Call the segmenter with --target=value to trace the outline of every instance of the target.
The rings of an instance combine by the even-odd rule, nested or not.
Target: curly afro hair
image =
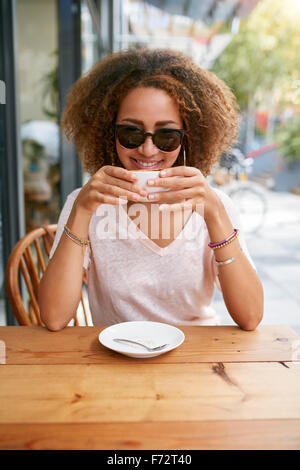
[[[184,146],[186,150],[186,164],[200,169],[206,177],[215,163],[223,153],[228,153],[237,139],[238,106],[235,97],[226,84],[210,71],[202,69],[194,63],[192,59],[177,51],[161,49],[152,50],[146,49],[131,49],[111,54],[94,65],[92,69],[77,80],[67,97],[67,102],[61,125],[68,139],[72,138],[83,161],[85,170],[91,175],[104,165],[116,164],[123,167],[118,157],[115,144],[115,122],[119,104],[123,97],[132,89],[138,87],[154,87],[164,90],[177,101],[185,129]],[[179,155],[176,164],[182,164],[182,156]]]

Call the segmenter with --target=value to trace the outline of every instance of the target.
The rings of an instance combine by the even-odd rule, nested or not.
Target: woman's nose
[[[154,144],[151,136],[147,136],[143,144],[140,146],[138,148],[139,153],[147,157],[153,156],[159,152],[159,150]]]

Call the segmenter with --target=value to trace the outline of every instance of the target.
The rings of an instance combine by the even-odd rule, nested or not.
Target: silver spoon
[[[118,338],[114,338],[114,341],[119,342],[123,342],[135,344],[139,345],[143,347],[149,351],[156,351],[161,349],[168,345],[169,344],[164,344],[159,346],[153,347],[146,346],[146,345],[140,342],[135,341],[127,339]]]

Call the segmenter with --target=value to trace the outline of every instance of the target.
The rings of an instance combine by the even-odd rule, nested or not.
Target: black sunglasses
[[[153,133],[145,132],[138,127],[130,125],[116,125],[115,137],[119,141],[120,145],[128,149],[132,149],[137,148],[144,143],[147,136],[151,136],[154,144],[158,149],[164,152],[170,152],[175,150],[181,145],[182,141],[185,131],[181,129],[162,128],[157,130]]]

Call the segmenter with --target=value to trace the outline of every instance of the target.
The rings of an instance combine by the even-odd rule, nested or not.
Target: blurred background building
[[[0,309],[7,324],[14,324],[14,318],[6,297],[4,275],[8,257],[15,244],[25,233],[43,224],[56,223],[62,206],[68,194],[85,183],[88,177],[84,172],[74,147],[60,135],[59,125],[68,90],[80,75],[92,67],[94,63],[111,52],[132,47],[169,48],[180,50],[189,55],[202,67],[212,70],[231,87],[238,99],[241,111],[238,147],[245,157],[252,159],[252,179],[273,192],[300,194],[300,136],[299,132],[300,80],[300,0],[183,0],[0,0],[0,204]],[[296,212],[300,207],[295,203]]]

